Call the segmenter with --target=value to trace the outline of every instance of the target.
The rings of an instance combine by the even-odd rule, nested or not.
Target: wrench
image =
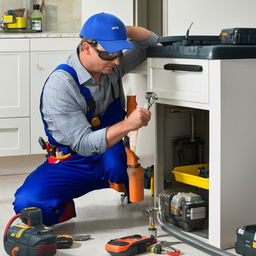
[[[148,101],[145,106],[145,109],[146,107],[149,111],[150,108],[157,99],[158,101],[158,97],[156,93],[154,92],[147,92],[145,96],[145,97]]]

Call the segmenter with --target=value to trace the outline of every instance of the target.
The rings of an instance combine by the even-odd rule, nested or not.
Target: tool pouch
[[[62,162],[66,160],[71,157],[72,154],[70,153],[59,157],[51,156],[52,155],[48,156],[47,160],[48,162],[48,163],[52,164],[56,164],[60,162]]]

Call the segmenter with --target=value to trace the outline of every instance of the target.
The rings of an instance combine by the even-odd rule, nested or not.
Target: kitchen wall
[[[168,9],[166,7],[168,23],[168,35],[184,35],[192,21],[194,23],[190,31],[190,35],[218,35],[223,28],[246,27],[256,27],[256,19],[255,15],[256,5],[256,0],[246,0],[240,1],[228,0],[222,1],[224,0],[168,0]]]
[[[63,32],[70,33],[79,32],[81,27],[81,0],[45,0],[45,17],[44,32]],[[10,9],[27,8],[29,2],[39,3],[40,4],[42,0],[0,0],[0,12],[2,17],[4,11]]]

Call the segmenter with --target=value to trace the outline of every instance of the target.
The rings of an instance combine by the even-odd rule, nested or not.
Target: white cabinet
[[[0,82],[1,86],[0,103],[0,118],[7,117],[29,117],[29,39],[17,39],[16,41],[8,39],[1,39],[0,50]]]
[[[30,152],[30,135],[29,118],[5,118],[1,119],[0,117],[0,156],[23,155],[28,155]]]
[[[15,40],[7,39],[1,39],[0,50],[0,82],[1,86],[0,103],[0,156],[19,155],[30,154],[29,119],[29,39],[19,39]]]
[[[45,136],[39,110],[40,93],[45,80],[53,69],[59,64],[63,63],[69,54],[75,50],[80,40],[79,38],[29,38],[27,39],[1,39],[0,50],[0,82],[1,86],[0,103],[0,156],[7,156],[24,155],[46,153],[41,150],[38,141],[38,136]]]
[[[84,21],[88,19],[91,15],[102,12],[110,13],[117,16],[119,18],[127,25],[133,25],[134,21],[134,17],[133,13],[134,9],[134,1],[132,0],[121,1],[117,0],[110,0],[106,1],[98,0],[82,0],[82,20],[81,18],[82,22],[83,25]]]
[[[64,62],[71,52],[75,50],[80,40],[79,38],[46,38],[42,39],[31,39],[31,60],[30,64],[31,76],[31,154],[45,153],[41,148],[38,142],[39,135],[46,138],[40,113],[39,106],[41,91],[45,81],[51,72],[56,67]]]
[[[256,122],[255,115],[256,103],[255,99],[256,89],[255,85],[256,75],[256,59],[208,60],[198,60],[163,58],[151,58],[148,62],[149,89],[159,93],[159,99],[156,104],[155,165],[155,194],[162,193],[164,186],[164,176],[169,167],[166,165],[167,159],[171,155],[165,154],[169,146],[165,136],[175,124],[164,120],[164,110],[166,106],[171,107],[175,106],[193,108],[204,113],[208,113],[209,119],[207,129],[209,133],[209,154],[208,158],[210,169],[209,186],[209,219],[208,242],[212,245],[222,248],[233,248],[236,240],[236,229],[241,226],[255,223],[256,209],[254,202],[256,193],[255,157],[255,138]],[[181,64],[190,64],[201,65],[205,68],[201,75],[195,80],[195,72],[179,71],[167,71],[171,73],[165,74],[166,70],[160,69],[161,64],[174,62]],[[203,98],[185,98],[184,87],[190,88],[190,95],[195,95],[205,90]],[[176,76],[188,76],[184,80]],[[208,72],[204,78],[204,71]]]

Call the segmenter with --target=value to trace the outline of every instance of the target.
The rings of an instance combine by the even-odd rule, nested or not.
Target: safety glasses
[[[110,53],[106,51],[102,51],[96,48],[93,49],[96,49],[99,57],[103,60],[108,60],[110,61],[120,57],[124,55],[123,54],[122,51],[119,51],[114,53]]]
[[[98,43],[96,40],[87,39],[83,40],[88,43],[92,46],[93,46],[93,50],[94,49],[97,51],[98,55],[102,60],[106,60],[111,61],[117,58],[119,58],[123,56],[123,52],[121,51],[120,51],[113,53],[108,53],[110,52],[100,50],[96,48]]]

